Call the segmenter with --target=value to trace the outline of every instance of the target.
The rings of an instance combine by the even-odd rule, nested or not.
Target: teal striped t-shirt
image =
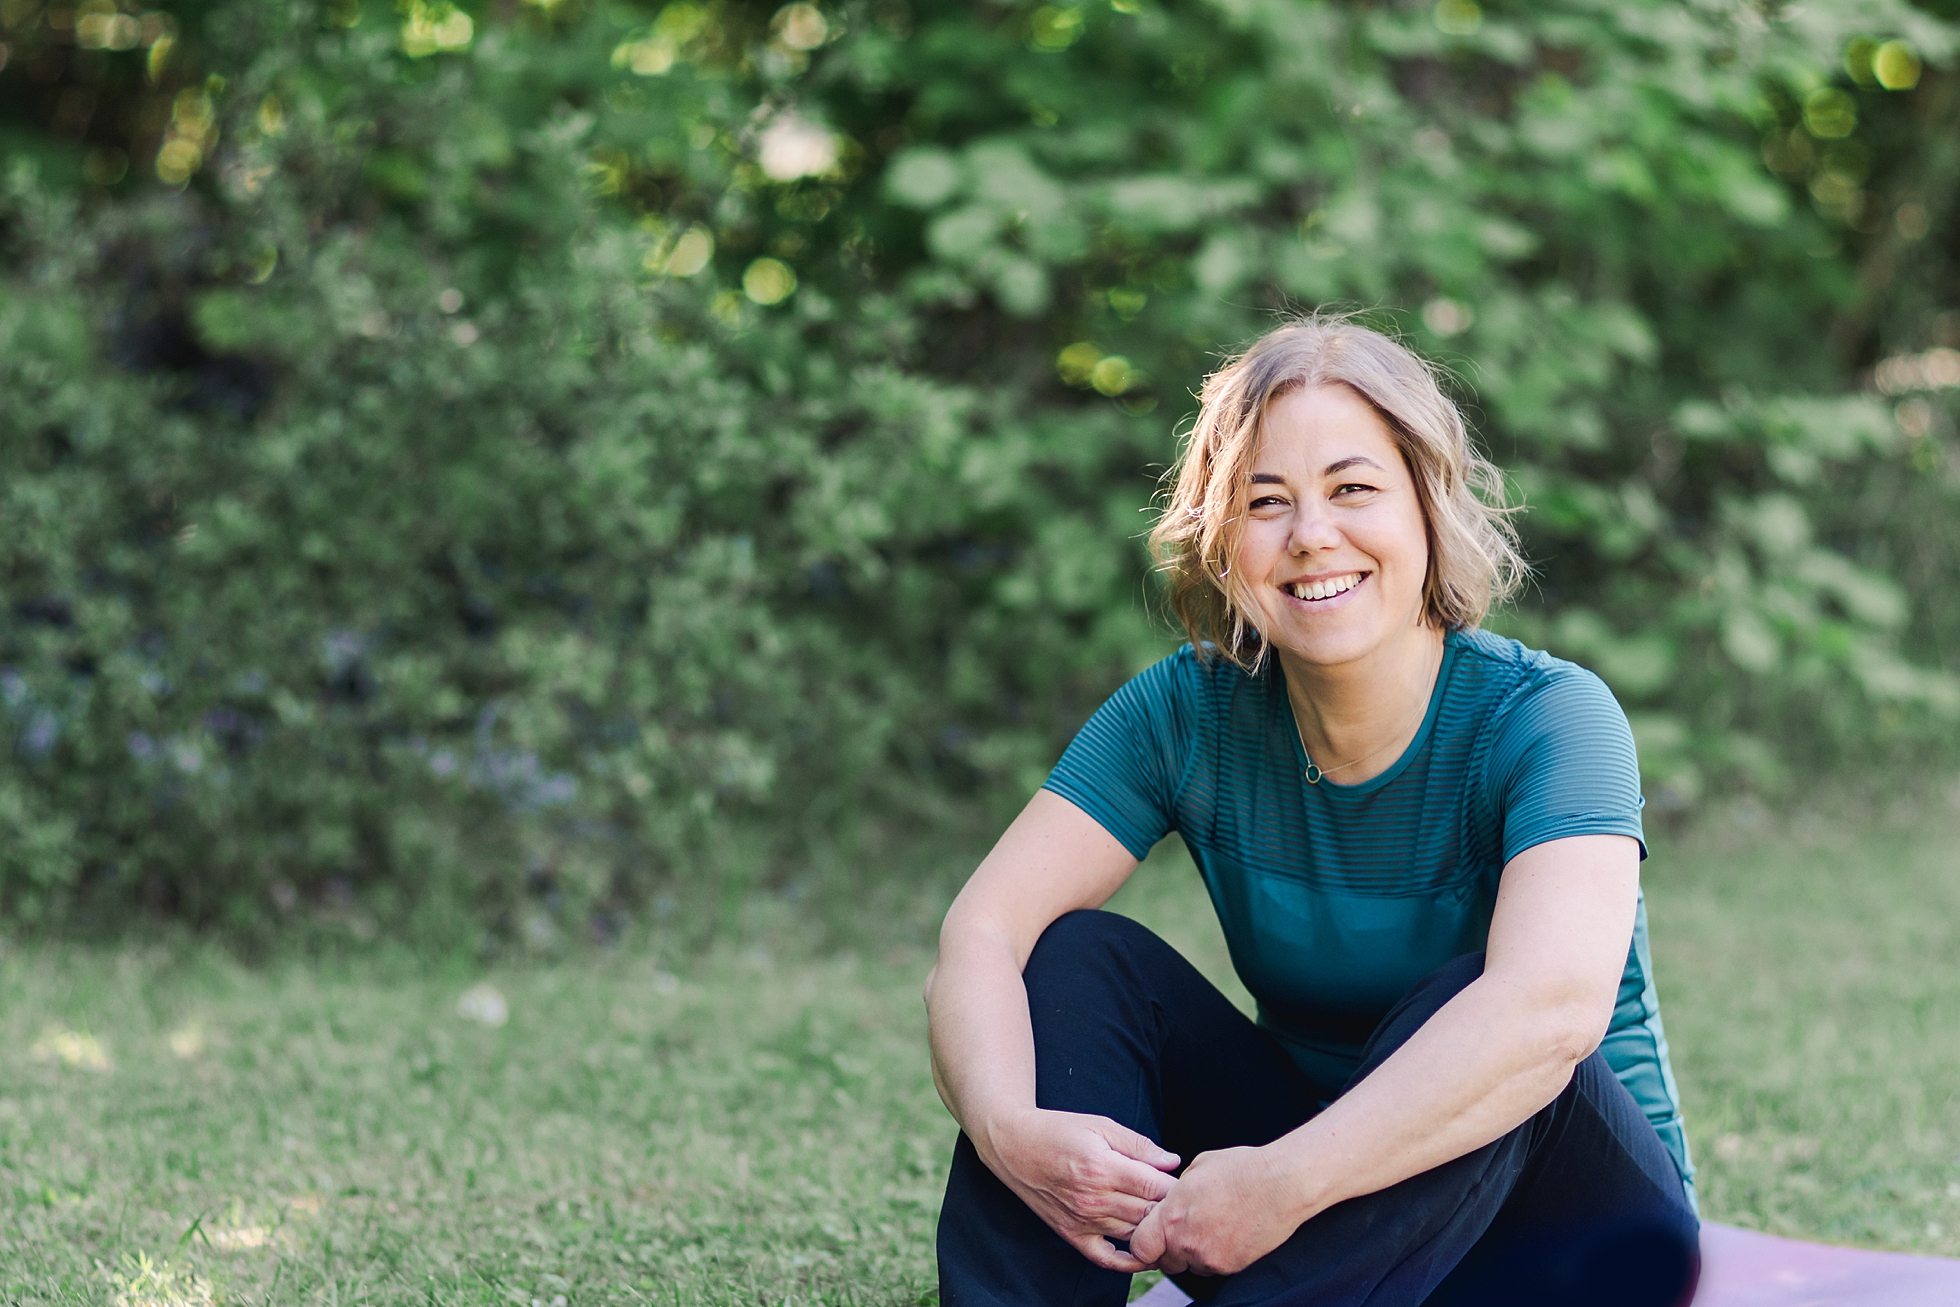
[[[1519,852],[1550,840],[1593,833],[1642,837],[1640,784],[1634,744],[1624,713],[1602,681],[1581,667],[1484,631],[1450,633],[1425,719],[1404,754],[1380,775],[1358,784],[1306,783],[1305,760],[1276,658],[1250,676],[1223,659],[1201,660],[1188,645],[1128,681],[1083,727],[1044,785],[1094,818],[1140,860],[1172,830],[1182,835],[1212,897],[1239,976],[1258,1003],[1258,1020],[1279,1039],[1325,1102],[1343,1090],[1374,1027],[1409,988],[1453,957],[1484,949],[1502,869]],[[1603,1054],[1654,1125],[1687,1183],[1692,1174],[1652,976],[1643,898]]]

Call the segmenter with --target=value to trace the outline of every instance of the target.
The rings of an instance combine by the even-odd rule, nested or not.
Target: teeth
[[[1359,573],[1319,581],[1295,582],[1287,588],[1294,597],[1306,600],[1317,600],[1329,598],[1348,591],[1358,584],[1361,577]]]

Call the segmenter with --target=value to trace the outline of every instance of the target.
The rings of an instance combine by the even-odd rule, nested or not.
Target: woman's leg
[[[1431,1307],[1653,1307],[1687,1301],[1699,1274],[1698,1229],[1671,1158],[1635,1100],[1597,1052],[1580,1064],[1562,1097],[1534,1119],[1530,1159],[1487,1233],[1428,1301]]]
[[[1387,1189],[1336,1205],[1304,1224],[1286,1244],[1219,1286],[1214,1307],[1443,1307],[1670,1307],[1687,1299],[1695,1273],[1697,1227],[1674,1167],[1656,1133],[1598,1054],[1581,1063],[1566,1091],[1529,1121],[1483,1148]],[[1365,1077],[1483,970],[1481,954],[1457,958],[1416,986],[1376,1029],[1352,1083]]]
[[[1113,913],[1084,911],[1064,915],[1042,935],[1024,971],[1036,1047],[1037,1103],[1047,1109],[1104,1115],[1150,1137],[1187,1160],[1204,1150],[1270,1142],[1311,1116],[1315,1103],[1306,1081],[1281,1049],[1168,945],[1141,925]],[[937,1237],[943,1307],[1032,1307],[1041,1303],[1116,1307],[1126,1301],[1130,1276],[1096,1268],[1052,1231],[983,1164],[964,1133],[958,1141]]]
[[[1493,1144],[1385,1190],[1340,1204],[1307,1222],[1287,1243],[1239,1274],[1210,1284],[1179,1281],[1219,1307],[1413,1307],[1420,1303],[1664,1307],[1682,1299],[1692,1280],[1696,1224],[1664,1147],[1602,1059],[1594,1055],[1554,1103]],[[1189,1159],[1208,1149],[1270,1142],[1312,1115],[1312,1092],[1286,1055],[1167,945],[1139,925],[1109,913],[1065,915],[1043,936],[1024,971],[1037,1045],[1037,1101],[1045,1108],[1109,1115]],[[963,1134],[957,1146],[939,1231],[942,1304],[952,1307],[1004,1304],[1121,1304],[1129,1277],[1095,1268],[1055,1235],[983,1165]],[[1375,1030],[1354,1080],[1371,1072],[1483,969],[1481,954],[1450,962],[1415,987]]]

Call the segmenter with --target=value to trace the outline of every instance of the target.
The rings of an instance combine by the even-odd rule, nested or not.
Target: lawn
[[[0,1301],[157,1303],[898,1304],[933,1301],[931,1227],[952,1132],[925,1073],[918,985],[929,958],[921,940],[898,940],[874,955],[815,955],[788,928],[754,944],[689,959],[630,949],[475,973],[379,957],[355,967],[288,964],[250,971],[197,948],[94,953],[16,947],[0,954]],[[1646,879],[1659,976],[1708,1216],[1783,1233],[1960,1256],[1960,802],[1836,822],[1732,809],[1680,834],[1657,833]],[[1157,926],[1217,977],[1224,951],[1182,856],[1170,849],[1147,865],[1115,905]],[[503,1025],[459,1015],[457,999],[486,978],[506,1001]],[[494,1019],[497,1003],[478,991],[471,1011]]]

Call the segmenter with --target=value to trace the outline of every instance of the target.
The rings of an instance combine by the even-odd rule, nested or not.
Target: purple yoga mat
[[[1703,1274],[1693,1307],[1960,1307],[1960,1261],[1838,1247],[1790,1240],[1707,1222],[1702,1227]],[[1140,1298],[1136,1307],[1180,1307],[1191,1300],[1166,1279]]]
[[[1702,1226],[1703,1273],[1695,1307],[1956,1307],[1960,1302],[1960,1262],[1947,1259],[1854,1249],[1789,1240],[1707,1222]]]

